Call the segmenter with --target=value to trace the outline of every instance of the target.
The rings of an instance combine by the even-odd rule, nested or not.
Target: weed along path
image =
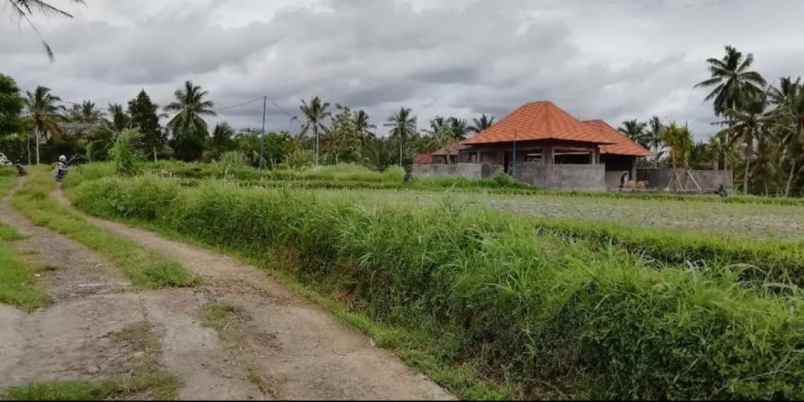
[[[118,223],[86,217],[93,224],[174,260],[202,278],[202,284],[196,289],[197,297],[203,300],[199,317],[206,327],[214,329],[233,363],[246,371],[246,378],[268,397],[280,399],[455,399],[451,395],[427,378],[408,367],[392,354],[374,347],[370,339],[338,322],[323,309],[293,294],[256,268],[239,262],[229,257],[183,243],[165,239],[153,233]],[[69,204],[61,192],[55,192],[54,196],[65,205]],[[169,367],[181,376],[182,367]],[[195,366],[183,370],[196,370]]]

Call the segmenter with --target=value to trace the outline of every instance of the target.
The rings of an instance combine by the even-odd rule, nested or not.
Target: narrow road
[[[132,287],[111,263],[84,246],[52,231],[36,226],[13,209],[7,197],[0,201],[0,221],[16,229],[28,239],[12,243],[15,249],[32,263],[45,268],[39,282],[47,291],[53,303],[48,307],[28,315],[10,306],[0,305],[0,388],[46,382],[76,380],[99,380],[128,375],[143,369],[166,369],[179,377],[184,386],[178,391],[181,399],[266,399],[270,397],[250,380],[245,368],[237,364],[214,330],[202,326],[197,316],[205,301],[192,289],[149,291],[141,291]],[[148,339],[155,339],[156,348],[147,343]]]
[[[338,322],[325,310],[293,294],[256,268],[219,254],[183,243],[165,239],[156,234],[119,223],[86,217],[91,223],[157,252],[176,261],[203,278],[203,285],[193,290],[153,292],[154,301],[146,312],[147,318],[162,328],[161,335],[164,365],[183,380],[185,385],[180,394],[182,399],[268,399],[455,399],[450,394],[427,378],[408,367],[392,354],[374,347],[369,338]],[[237,321],[211,337],[194,320],[206,306],[226,306],[236,313]],[[70,204],[60,191],[52,194],[65,205]],[[222,367],[223,363],[234,369],[228,372]],[[208,388],[217,381],[221,382],[220,387]],[[213,389],[224,389],[228,391],[215,394]],[[206,351],[196,349],[206,346]]]

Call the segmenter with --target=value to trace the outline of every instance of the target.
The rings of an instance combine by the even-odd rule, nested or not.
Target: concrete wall
[[[414,177],[460,177],[470,179],[478,180],[492,177],[497,171],[496,167],[488,164],[470,163],[458,163],[449,165],[443,164],[417,165],[413,165],[412,173]]]
[[[686,172],[686,169],[677,169],[680,186],[676,189],[670,188],[673,175],[672,169],[640,169],[638,172],[638,180],[648,182],[648,187],[653,189],[662,190],[666,189],[680,191],[699,191],[698,188]],[[722,184],[727,189],[731,189],[734,187],[732,170],[689,170],[690,173],[701,188],[701,192],[717,192]]]
[[[606,191],[606,178],[605,165],[599,164],[557,164],[551,165],[538,162],[525,162],[523,163],[517,163],[516,173],[515,177],[522,182],[539,187],[568,190],[591,191]]]

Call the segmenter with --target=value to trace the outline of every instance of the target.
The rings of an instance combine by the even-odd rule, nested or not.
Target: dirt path
[[[182,243],[164,239],[153,233],[113,222],[88,217],[90,222],[175,260],[203,278],[203,285],[196,290],[196,297],[207,306],[218,306],[231,313],[218,334],[235,366],[245,368],[252,383],[268,396],[280,399],[454,399],[451,395],[424,376],[415,372],[390,353],[375,348],[369,338],[337,322],[324,310],[294,295],[254,267],[243,264],[231,258]],[[184,377],[197,367],[179,367],[168,363],[168,367]],[[166,344],[165,350],[183,346],[182,342],[175,343],[162,339]],[[62,202],[68,204],[61,192],[53,195]]]
[[[207,300],[195,290],[167,290],[142,292],[132,288],[110,263],[82,245],[48,230],[34,225],[10,206],[9,198],[0,200],[0,221],[14,227],[28,239],[12,243],[13,247],[33,263],[47,268],[40,279],[52,300],[52,305],[30,315],[11,307],[0,305],[0,388],[36,383],[71,380],[98,380],[121,376],[130,376],[143,370],[166,370],[178,376],[183,385],[178,396],[185,399],[263,399],[268,396],[248,379],[248,371],[231,360],[229,351],[214,330],[202,326],[198,317]]]

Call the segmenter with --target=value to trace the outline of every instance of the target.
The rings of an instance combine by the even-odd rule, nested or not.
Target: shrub
[[[119,133],[110,151],[110,155],[114,163],[117,174],[129,176],[135,175],[138,171],[137,167],[137,163],[141,158],[136,150],[134,145],[142,135],[136,130],[129,129]]]

